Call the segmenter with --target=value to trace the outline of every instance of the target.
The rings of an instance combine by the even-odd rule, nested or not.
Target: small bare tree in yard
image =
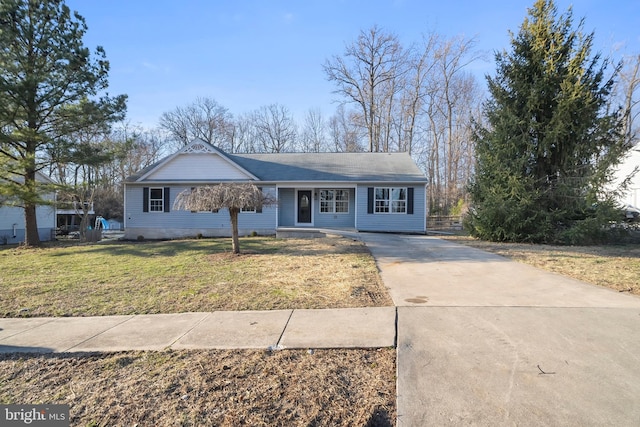
[[[269,195],[263,193],[261,189],[252,184],[246,183],[223,183],[218,185],[197,187],[190,190],[185,190],[177,195],[174,204],[174,209],[179,210],[202,211],[214,211],[220,209],[226,208],[229,212],[232,230],[232,251],[235,255],[240,253],[238,226],[238,215],[242,209],[258,210],[265,206],[276,204],[276,199]]]

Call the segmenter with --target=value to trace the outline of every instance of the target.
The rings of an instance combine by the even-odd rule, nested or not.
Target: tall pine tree
[[[36,205],[47,202],[40,196],[47,191],[36,178],[36,173],[50,162],[45,153],[54,151],[53,146],[64,141],[67,136],[100,122],[109,122],[123,118],[126,96],[96,98],[100,92],[106,89],[109,66],[103,49],[98,46],[93,57],[81,41],[87,29],[84,19],[66,6],[63,0],[0,0],[0,158],[0,193],[25,209],[25,244],[30,245],[40,244],[36,215]],[[78,106],[73,115],[66,114],[73,105]]]
[[[480,238],[498,241],[545,242],[564,240],[574,243],[580,234],[599,233],[606,209],[612,202],[604,190],[611,179],[614,166],[619,163],[627,148],[621,134],[621,111],[610,111],[609,106],[613,77],[607,75],[608,62],[591,53],[594,34],[583,34],[583,20],[574,30],[571,10],[559,17],[553,0],[538,0],[530,10],[517,35],[511,37],[511,52],[496,52],[497,71],[495,77],[487,77],[490,97],[483,107],[489,126],[477,128],[475,134],[477,166],[470,188],[473,207],[468,222],[471,233]],[[617,68],[610,73],[615,76]]]

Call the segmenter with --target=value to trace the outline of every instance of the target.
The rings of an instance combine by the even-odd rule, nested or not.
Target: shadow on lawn
[[[375,408],[375,409],[368,421],[366,425],[368,427],[390,427],[394,425],[391,419],[389,412],[385,409],[379,408]]]
[[[611,258],[621,257],[630,258],[640,258],[640,244],[632,244],[579,246],[513,243],[498,243],[468,239],[460,239],[444,238],[447,240],[460,244],[495,253],[500,253],[507,256],[521,252],[527,252],[551,256],[555,258],[583,258],[585,255],[589,256]]]
[[[21,358],[32,357],[39,357],[45,354],[51,354],[53,351],[53,349],[44,347],[30,347],[18,346],[6,345],[0,344],[0,361],[6,359],[10,359],[17,356]]]
[[[112,256],[147,257],[171,257],[189,253],[193,255],[208,255],[227,254],[232,256],[230,238],[208,238],[191,240],[133,241],[104,242],[95,244],[80,243],[74,246],[65,246],[65,248],[73,247],[82,249],[85,254],[98,256],[107,255]],[[240,239],[241,255],[268,255],[279,254],[287,256],[313,256],[335,254],[370,253],[365,245],[349,240],[340,239],[328,241],[317,241],[320,239],[305,239],[287,240],[264,237],[249,237]],[[65,257],[71,253],[64,251],[55,251],[48,254],[53,257]]]

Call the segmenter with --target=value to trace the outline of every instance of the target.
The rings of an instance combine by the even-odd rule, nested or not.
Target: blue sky
[[[327,119],[336,108],[333,83],[327,81],[322,66],[326,59],[343,53],[345,44],[356,39],[360,31],[375,25],[396,34],[405,45],[420,40],[421,34],[433,31],[446,36],[463,35],[476,38],[478,50],[487,52],[487,59],[473,64],[473,70],[484,81],[483,74],[493,74],[493,51],[509,48],[509,30],[517,32],[534,0],[503,0],[499,1],[457,0],[440,1],[428,0],[273,0],[66,0],[69,7],[84,16],[89,29],[84,41],[87,47],[103,46],[111,65],[109,94],[128,94],[128,121],[148,128],[156,126],[161,113],[192,103],[198,96],[214,98],[234,115],[251,111],[265,105],[276,103],[286,106],[300,123],[309,108],[320,108]],[[595,48],[607,55],[640,53],[640,0],[578,0],[574,1],[556,0],[557,7],[562,13],[573,3],[574,23],[585,17],[585,31],[596,31]]]

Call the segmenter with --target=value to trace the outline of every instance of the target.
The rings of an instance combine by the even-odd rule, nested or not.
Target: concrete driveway
[[[486,252],[427,236],[405,236],[361,233],[360,237],[371,250],[377,261],[383,279],[398,309],[398,426],[478,425],[557,426],[640,426],[640,298],[598,287],[526,266]]]

